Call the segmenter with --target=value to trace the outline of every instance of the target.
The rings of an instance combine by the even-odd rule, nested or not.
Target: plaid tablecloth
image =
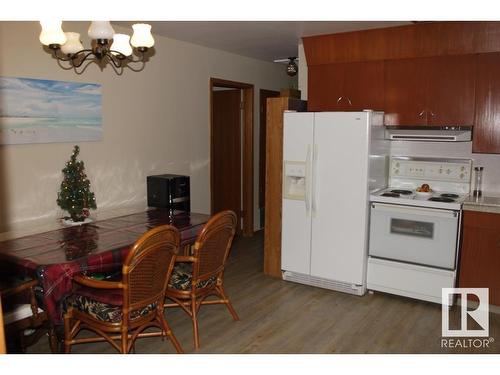
[[[157,209],[73,227],[69,227],[12,240],[0,242],[0,260],[4,267],[17,267],[16,272],[37,276],[43,289],[42,297],[45,311],[54,326],[62,325],[62,305],[65,299],[71,292],[73,275],[83,272],[107,272],[119,270],[133,243],[143,234],[149,230],[160,225],[169,224],[178,228],[181,235],[181,247],[194,243],[198,234],[211,216],[202,214],[177,212],[172,215],[168,210]]]

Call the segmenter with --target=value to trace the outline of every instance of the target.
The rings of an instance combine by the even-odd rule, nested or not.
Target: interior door
[[[311,175],[313,128],[314,113],[284,113],[283,142],[283,184],[281,254],[281,269],[308,275],[310,271],[311,237]]]
[[[344,112],[332,113],[324,112],[315,114],[314,138],[313,175],[311,269],[311,275],[358,285],[363,285],[366,253],[366,237],[368,214],[368,181],[369,137],[368,122],[371,115],[367,112]]]
[[[212,195],[213,199],[212,204],[212,214],[228,209],[234,211],[238,218],[238,233],[241,229],[241,204],[242,200],[241,185],[241,113],[240,105],[241,101],[241,93],[239,89],[227,89],[220,91],[213,91],[212,110],[213,121],[212,130],[212,146],[213,168]]]
[[[400,60],[390,60],[385,62],[385,74],[384,83],[385,91],[384,108],[385,114],[384,119],[385,125],[406,125],[411,126],[427,124],[426,100],[427,84],[427,79],[425,65],[425,59],[404,59]]]

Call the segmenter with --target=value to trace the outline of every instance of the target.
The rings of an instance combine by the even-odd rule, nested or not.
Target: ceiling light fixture
[[[273,61],[276,63],[288,63],[286,67],[286,71],[287,75],[294,77],[298,72],[298,67],[295,61],[299,59],[296,57],[290,57],[286,59],[277,59]]]
[[[146,61],[145,54],[154,44],[154,39],[151,33],[151,26],[147,24],[133,24],[133,36],[115,33],[109,21],[92,21],[87,34],[91,39],[91,49],[85,49],[81,42],[79,33],[62,31],[62,21],[40,21],[42,29],[39,38],[40,42],[49,49],[62,68],[67,70],[74,69],[77,74],[83,73],[89,64],[94,62],[100,66],[102,71],[109,62],[117,74],[121,75],[125,67],[135,71],[142,71]],[[139,63],[139,69],[130,65]],[[77,70],[87,61],[86,65],[79,71]],[[134,49],[137,56],[133,56]]]

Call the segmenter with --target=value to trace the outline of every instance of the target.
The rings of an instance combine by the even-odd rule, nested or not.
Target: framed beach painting
[[[24,78],[0,77],[0,144],[19,144],[88,141],[97,141],[102,139],[101,85],[95,84]]]

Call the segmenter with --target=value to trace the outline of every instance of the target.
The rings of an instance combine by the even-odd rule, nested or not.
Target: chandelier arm
[[[122,74],[125,67],[135,72],[139,72],[143,70],[145,66],[144,54],[143,53],[134,60],[134,57],[126,57],[125,59],[121,60],[116,57],[116,55],[113,55],[112,52],[119,54],[121,54],[119,51],[109,50],[106,54],[111,61],[115,68],[116,66],[115,72],[120,75]],[[136,63],[142,63],[139,68],[135,68],[128,64],[134,64]],[[118,73],[117,69],[120,69],[120,73]]]
[[[127,68],[135,72],[139,72],[143,70],[145,66],[145,61],[141,60],[135,60],[137,61],[132,61],[132,63],[143,63],[140,66],[140,68],[135,68],[130,65],[125,65]]]
[[[69,66],[65,66],[64,67],[63,62],[68,62],[69,60],[56,59],[58,66],[64,70],[71,70],[75,67],[71,64],[71,62]]]
[[[53,50],[53,56],[59,60],[62,61],[72,61],[79,58],[79,55],[83,55],[83,54],[88,52],[92,53],[94,52],[90,49],[85,49],[81,50],[70,56],[66,56],[62,53],[60,48]]]
[[[79,54],[83,55],[84,52],[87,52],[79,62],[80,63],[75,63],[76,57],[75,59],[71,59],[71,63],[73,67],[78,68],[85,62],[90,55],[94,55],[95,56],[94,52],[91,50],[83,50],[76,53]],[[94,61],[93,59],[92,61]]]
[[[105,55],[105,56],[109,57],[108,58],[116,68],[123,68],[123,64],[121,59],[120,59],[111,53],[113,52],[117,53],[121,55],[121,53],[117,51],[112,50],[108,50]]]
[[[77,68],[77,66],[72,66],[73,69],[77,75],[80,75],[84,73],[90,64],[94,63],[97,61],[94,59],[90,59],[92,60],[87,60],[87,65],[86,63],[83,67],[79,72],[77,69],[79,67],[83,64],[83,60],[79,65]]]
[[[143,70],[145,68],[145,64],[146,62],[144,57],[144,53],[141,53],[135,61],[133,58],[133,57],[129,59],[127,64],[126,67],[135,72],[139,72]],[[136,68],[132,67],[134,66],[128,64],[129,63],[134,64],[141,63],[140,67]]]
[[[111,67],[118,76],[121,76],[123,73],[124,69],[123,65],[117,66],[114,61],[111,65]]]

